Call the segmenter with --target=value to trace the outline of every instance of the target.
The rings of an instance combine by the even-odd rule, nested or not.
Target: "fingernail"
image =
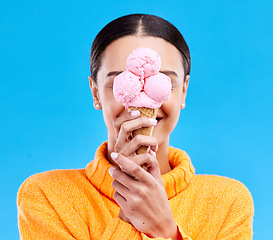
[[[115,167],[113,166],[111,166],[108,171],[109,171],[109,173],[112,177],[114,170],[115,172]]]
[[[154,125],[158,124],[157,123],[157,120],[152,118],[149,118],[149,122],[153,124]]]
[[[116,160],[118,156],[118,154],[114,152],[113,152],[110,154],[113,160]]]
[[[140,112],[137,110],[132,111],[130,112],[131,116],[136,116],[140,115]]]

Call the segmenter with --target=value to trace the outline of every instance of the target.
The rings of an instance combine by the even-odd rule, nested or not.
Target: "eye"
[[[108,88],[113,89],[113,81],[112,83],[109,83],[105,86]]]

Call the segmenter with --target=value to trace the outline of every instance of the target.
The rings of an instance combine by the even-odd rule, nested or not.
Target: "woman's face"
[[[105,50],[102,57],[101,67],[97,75],[97,83],[91,82],[91,88],[94,100],[94,105],[99,104],[96,108],[98,109],[102,108],[103,112],[103,116],[108,130],[108,141],[113,141],[112,144],[115,144],[117,137],[113,123],[118,116],[124,111],[128,111],[123,105],[115,100],[113,93],[113,80],[119,73],[126,70],[126,61],[129,54],[133,52],[136,48],[143,47],[153,48],[159,55],[162,61],[161,71],[170,77],[172,82],[172,91],[169,100],[163,103],[159,109],[157,119],[159,120],[153,131],[153,136],[157,138],[159,146],[163,143],[168,143],[170,134],[176,125],[179,118],[181,107],[185,102],[188,83],[188,78],[183,84],[184,72],[181,54],[172,44],[160,38],[152,37],[148,37],[126,36],[111,43]]]

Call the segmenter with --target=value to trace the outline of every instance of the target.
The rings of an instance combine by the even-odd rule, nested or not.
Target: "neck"
[[[164,174],[170,171],[171,169],[171,167],[169,163],[168,153],[169,145],[169,138],[164,141],[164,142],[159,145],[158,150],[156,153],[156,157],[159,164],[161,174]]]
[[[166,139],[166,140],[159,145],[156,154],[157,161],[158,161],[161,174],[164,174],[170,171],[171,169],[171,165],[170,167],[168,156],[169,142],[169,138]],[[112,141],[109,139],[108,138],[108,143],[107,156],[106,156],[108,161],[115,166],[118,167],[118,166],[112,159],[110,155],[114,150],[114,141]]]

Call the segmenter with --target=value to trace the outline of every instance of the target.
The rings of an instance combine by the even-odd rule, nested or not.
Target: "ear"
[[[185,103],[187,92],[188,87],[189,83],[190,76],[188,75],[187,75],[185,80],[183,84],[183,88],[182,92],[183,90],[182,94],[181,105],[181,107],[179,108],[184,109],[186,105]]]
[[[90,76],[88,77],[91,91],[92,92],[93,102],[95,109],[100,110],[102,109],[99,95],[98,87],[97,83],[93,80],[92,76]]]

